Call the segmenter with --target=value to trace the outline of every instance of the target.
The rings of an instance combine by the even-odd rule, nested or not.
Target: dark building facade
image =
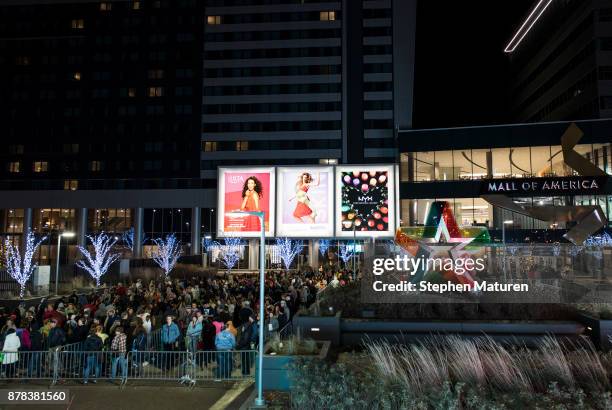
[[[518,30],[514,32],[505,50],[511,60],[514,72],[512,120],[518,122],[554,121],[612,117],[612,0],[571,0],[561,1],[539,0],[534,2],[533,8],[526,12],[526,18],[517,24]]]
[[[63,241],[71,245],[61,260],[75,257],[74,244],[85,244],[85,233],[103,231],[119,234],[130,227],[150,238],[176,232],[183,243],[191,244],[190,253],[199,254],[201,233],[214,231],[217,167],[224,165],[277,165],[334,163],[391,163],[397,160],[397,129],[411,128],[416,2],[403,0],[331,1],[307,0],[18,0],[0,0],[0,100],[3,138],[0,142],[0,232],[17,240],[30,228],[50,234],[51,238],[41,251],[43,264],[55,260],[55,235],[63,231],[76,231],[76,238]]]
[[[2,134],[2,179],[22,181],[47,181],[45,185],[52,189],[79,189],[79,180],[158,177],[199,178],[199,155],[200,115],[202,92],[199,82],[202,72],[203,9],[199,14],[196,1],[176,1],[171,8],[168,1],[50,2],[16,1],[0,3],[0,68],[3,73],[0,90]]]

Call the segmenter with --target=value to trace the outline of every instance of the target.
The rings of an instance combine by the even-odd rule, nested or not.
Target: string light
[[[20,284],[20,298],[23,298],[26,284],[33,272],[37,268],[37,264],[32,261],[35,253],[39,246],[48,237],[44,236],[37,241],[34,232],[30,229],[28,229],[25,244],[25,251],[22,256],[18,246],[12,244],[7,238],[5,241],[5,257],[7,273]]]
[[[157,252],[154,252],[153,259],[156,263],[163,271],[167,278],[175,266],[182,252],[180,242],[176,237],[174,233],[173,233],[166,236],[165,240],[161,238],[153,239],[154,244],[157,246]]]
[[[303,242],[300,240],[293,241],[285,237],[285,238],[276,238],[276,244],[280,253],[280,256],[286,269],[289,269],[293,261],[298,254],[301,253],[303,246]]]
[[[219,247],[220,251],[220,259],[228,271],[228,274],[231,270],[240,259],[240,251],[241,239],[236,237],[225,237],[223,245],[216,243]]]
[[[319,251],[323,257],[326,254],[330,247],[330,241],[326,239],[322,239],[320,240],[319,241]]]
[[[99,235],[87,235],[87,237],[91,243],[94,249],[94,254],[82,246],[77,246],[78,249],[86,259],[78,261],[76,265],[89,273],[96,282],[96,286],[100,286],[100,279],[108,270],[111,264],[120,258],[120,254],[110,252],[118,239],[107,235],[102,231]]]

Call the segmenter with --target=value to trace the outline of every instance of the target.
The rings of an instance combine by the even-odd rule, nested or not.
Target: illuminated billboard
[[[396,194],[394,165],[353,165],[351,166],[337,166],[335,179],[336,185],[336,237],[344,237],[394,237],[396,225]]]
[[[332,237],[334,232],[333,214],[333,185],[334,174],[333,167],[325,166],[308,166],[304,167],[277,167],[277,221],[276,232],[277,236],[304,237]]]
[[[247,167],[243,168],[218,168],[218,195],[217,236],[259,237],[261,232],[260,221],[257,216],[247,216],[236,214],[227,215],[236,211],[264,211],[265,236],[274,236],[275,206],[275,167]]]

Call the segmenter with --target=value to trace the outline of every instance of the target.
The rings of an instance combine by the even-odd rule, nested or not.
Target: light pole
[[[58,295],[58,279],[59,275],[60,259],[60,252],[61,238],[64,237],[68,238],[76,236],[74,232],[64,232],[60,234],[58,234],[57,251],[56,265],[55,282],[55,295]]]
[[[257,397],[255,400],[255,406],[260,407],[265,407],[265,401],[263,397],[263,365],[264,343],[264,305],[265,271],[265,235],[264,212],[258,211],[233,211],[225,214],[232,217],[257,216],[260,221],[261,232],[260,239],[259,265],[260,269],[260,279],[259,300],[260,304],[259,309],[259,328],[258,363],[257,386]]]
[[[214,211],[215,210],[211,208],[209,214],[209,227],[211,235],[212,235],[212,218]]]
[[[356,263],[355,258],[357,257],[356,244],[356,224],[354,219],[353,222],[353,275],[357,274],[356,273],[355,265]]]

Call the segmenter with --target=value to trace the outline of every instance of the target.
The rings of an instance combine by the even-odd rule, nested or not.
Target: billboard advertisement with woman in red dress
[[[219,168],[219,192],[218,236],[259,237],[261,230],[260,217],[253,215],[242,215],[237,211],[250,212],[264,212],[264,224],[267,237],[274,234],[274,201],[275,193],[274,168]]]

